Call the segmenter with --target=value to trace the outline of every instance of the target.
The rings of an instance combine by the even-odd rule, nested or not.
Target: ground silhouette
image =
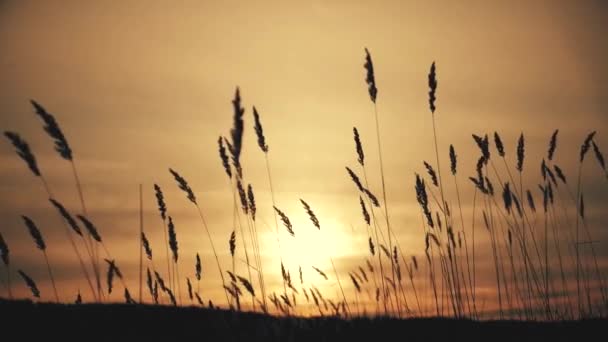
[[[583,341],[605,337],[608,320],[604,319],[558,322],[475,321],[437,318],[421,319],[368,318],[344,319],[327,317],[311,318],[293,318],[277,317],[254,313],[238,313],[233,311],[184,307],[116,304],[90,304],[68,305],[0,300],[0,313],[2,317],[2,334],[7,340],[32,341],[40,340],[63,341],[183,341],[187,340],[220,341],[360,341],[483,341],[487,342],[502,341]]]

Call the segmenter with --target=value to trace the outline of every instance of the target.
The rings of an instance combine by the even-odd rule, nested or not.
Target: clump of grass
[[[75,161],[73,157],[73,152],[64,134],[56,120],[53,114],[47,111],[44,107],[34,100],[30,100],[36,114],[40,117],[44,124],[43,128],[54,141],[55,149],[62,158],[70,163],[78,194],[81,206],[82,212],[86,217],[88,215],[81,182],[77,170]],[[97,284],[98,296],[100,295],[100,279],[98,269],[98,262],[95,248],[90,251],[91,260],[93,267]],[[52,197],[47,185],[45,184],[50,197]],[[93,246],[90,240],[89,240],[89,245]]]

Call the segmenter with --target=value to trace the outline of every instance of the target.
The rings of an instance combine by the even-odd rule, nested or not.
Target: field
[[[368,48],[361,47],[357,60],[358,87],[350,93],[351,105],[364,113],[357,120],[337,115],[333,124],[344,132],[320,138],[317,131],[288,131],[295,117],[254,105],[254,86],[209,91],[214,101],[221,97],[230,128],[198,113],[184,126],[209,125],[214,134],[184,138],[185,132],[171,130],[164,141],[155,133],[145,138],[143,126],[163,126],[151,115],[146,121],[124,118],[145,148],[138,152],[160,165],[141,167],[131,159],[116,164],[131,173],[124,177],[108,164],[134,142],[118,139],[115,147],[112,132],[97,130],[94,121],[66,119],[69,98],[54,103],[41,96],[23,104],[29,111],[28,120],[11,118],[9,127],[2,127],[8,178],[3,178],[1,199],[14,210],[1,208],[6,222],[0,229],[0,308],[4,336],[16,336],[24,340],[123,340],[332,341],[336,340],[489,341],[564,341],[600,339],[605,335],[608,311],[606,207],[608,171],[603,154],[606,138],[598,125],[566,127],[558,120],[539,127],[498,117],[504,126],[477,125],[469,116],[452,118],[449,106],[459,95],[453,72],[432,60],[418,72],[415,102],[423,104],[423,112],[407,113],[418,138],[402,135],[400,128],[390,127],[391,103],[406,101],[395,95],[396,82],[379,83],[387,73]],[[327,148],[348,145],[339,156],[319,149],[304,155],[293,146],[311,144],[319,139]],[[295,174],[313,164],[321,172],[290,183]],[[111,186],[120,187],[111,199],[95,197]],[[101,163],[93,153],[84,159],[81,144],[105,156]],[[471,123],[471,128],[452,130],[454,122]],[[139,197],[117,198],[133,191],[139,184]],[[166,148],[163,158],[154,159],[160,145]],[[192,151],[178,141],[196,141]],[[199,165],[199,146],[206,159]]]
[[[222,310],[213,310],[190,307],[178,308],[144,305],[111,305],[89,304],[75,305],[37,304],[27,301],[0,301],[0,310],[3,314],[3,335],[17,338],[24,341],[46,340],[129,341],[135,340],[148,341],[184,341],[188,340],[231,341],[365,341],[373,340],[444,341],[466,339],[470,341],[583,341],[600,339],[605,334],[607,321],[603,319],[555,322],[487,321],[481,322],[451,319],[426,319],[362,318],[349,320],[337,318],[285,318],[252,313],[240,313]]]

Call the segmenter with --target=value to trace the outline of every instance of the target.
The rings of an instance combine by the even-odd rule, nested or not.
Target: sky
[[[361,216],[358,193],[343,167],[358,168],[351,129],[357,127],[364,145],[370,188],[382,200],[374,109],[365,85],[364,47],[371,51],[378,90],[377,105],[389,217],[403,253],[424,259],[424,232],[414,189],[415,173],[425,174],[423,159],[436,167],[432,121],[428,106],[427,77],[431,63],[436,62],[438,83],[435,118],[446,196],[455,207],[455,189],[449,174],[448,146],[453,143],[459,158],[458,182],[467,229],[482,216],[472,219],[474,189],[467,177],[474,175],[479,151],[470,135],[500,133],[506,145],[508,165],[514,173],[516,141],[523,131],[526,141],[524,184],[538,195],[539,167],[554,129],[560,129],[556,160],[574,185],[580,145],[590,131],[596,130],[595,144],[605,151],[608,105],[606,25],[608,10],[600,1],[455,1],[145,1],[20,1],[0,0],[0,129],[18,132],[27,140],[54,195],[73,213],[82,213],[70,164],[58,156],[28,100],[35,99],[55,116],[72,148],[90,219],[97,225],[109,252],[122,269],[131,292],[137,294],[139,253],[139,184],[143,186],[144,229],[152,244],[155,268],[166,273],[163,225],[157,210],[153,184],[162,186],[179,240],[181,277],[194,279],[194,255],[200,252],[203,262],[200,296],[225,306],[215,260],[195,206],[188,202],[167,170],[176,169],[196,192],[223,268],[231,267],[228,238],[235,227],[232,192],[218,155],[217,137],[228,136],[232,123],[232,99],[239,86],[246,114],[243,155],[244,181],[252,184],[257,197],[259,242],[268,288],[279,291],[281,257],[294,278],[301,265],[306,283],[317,285],[330,298],[337,298],[340,284],[351,299],[356,293],[347,274],[369,259],[367,228]],[[48,244],[48,254],[62,301],[72,301],[79,290],[87,301],[91,298],[59,218],[39,180],[33,177],[7,140],[0,145],[0,230],[11,249],[12,292],[22,298],[30,295],[15,271],[21,268],[37,280],[44,300],[54,299],[41,253],[34,247],[20,216],[27,215],[37,222]],[[608,266],[606,237],[608,186],[605,175],[590,152],[582,172],[588,223],[602,267]],[[252,114],[254,104],[259,111],[270,150],[268,156],[277,206],[290,217],[297,237],[291,238],[281,226],[279,251],[264,154],[256,144]],[[479,290],[488,309],[495,307],[490,241],[482,229],[478,245]],[[308,201],[321,222],[320,231],[313,227],[299,200]],[[237,233],[237,274],[246,274],[242,247]],[[340,283],[320,277],[311,266],[339,275]],[[576,214],[570,203],[566,205],[571,220]],[[120,293],[110,295],[109,300],[122,301]],[[2,267],[0,278],[5,285],[8,277]],[[189,302],[182,283],[182,303]],[[503,177],[507,170],[495,159]]]

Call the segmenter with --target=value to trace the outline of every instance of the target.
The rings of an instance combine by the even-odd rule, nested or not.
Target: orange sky
[[[372,107],[364,80],[364,47],[371,49],[379,92],[378,100],[390,216],[405,253],[423,257],[424,241],[414,189],[414,172],[424,173],[422,159],[435,164],[428,96],[427,75],[430,64],[436,60],[439,83],[436,117],[443,173],[448,174],[447,147],[453,143],[459,154],[463,207],[470,220],[473,190],[469,183],[479,153],[470,134],[501,132],[509,154],[514,152],[517,137],[523,130],[527,140],[526,186],[535,190],[540,176],[538,167],[553,129],[561,129],[556,160],[574,180],[579,146],[588,132],[596,129],[599,148],[608,148],[606,82],[608,76],[607,7],[597,1],[460,2],[360,1],[203,1],[163,2],[1,1],[0,8],[0,75],[0,129],[18,131],[30,144],[55,194],[71,210],[78,212],[79,204],[69,164],[59,159],[27,100],[36,99],[55,115],[73,149],[92,220],[97,223],[109,249],[123,269],[133,293],[137,286],[138,184],[144,184],[145,229],[151,237],[155,258],[165,254],[152,186],[156,181],[164,188],[170,213],[175,219],[180,246],[182,275],[193,277],[194,253],[202,252],[204,273],[201,296],[222,303],[219,277],[195,208],[183,197],[166,168],[175,168],[189,181],[204,208],[223,265],[229,267],[228,238],[232,228],[232,200],[227,179],[217,156],[217,136],[228,135],[232,124],[232,98],[239,85],[246,111],[243,162],[246,181],[257,191],[263,260],[273,289],[279,285],[278,252],[263,155],[255,143],[251,106],[259,108],[268,141],[277,203],[293,220],[296,240],[281,234],[283,255],[293,274],[301,264],[307,278],[332,296],[338,291],[333,281],[323,282],[310,266],[315,265],[330,273],[332,256],[350,295],[354,292],[347,274],[368,257],[366,233],[354,187],[343,168],[357,166],[351,127],[358,126],[366,150],[371,187],[377,195],[381,195]],[[11,247],[12,262],[38,279],[45,300],[52,299],[44,265],[19,216],[28,214],[42,227],[63,300],[71,301],[79,288],[85,294],[86,285],[64,237],[60,220],[48,204],[44,191],[6,142],[0,145],[0,230]],[[588,158],[584,180],[590,225],[602,256],[606,253],[606,182],[595,160]],[[309,202],[321,220],[322,230],[317,232],[300,206],[299,197]],[[486,272],[479,284],[481,292],[494,290],[493,274]],[[27,291],[13,274],[15,294],[26,297]],[[489,256],[487,237],[479,241],[479,255]]]

